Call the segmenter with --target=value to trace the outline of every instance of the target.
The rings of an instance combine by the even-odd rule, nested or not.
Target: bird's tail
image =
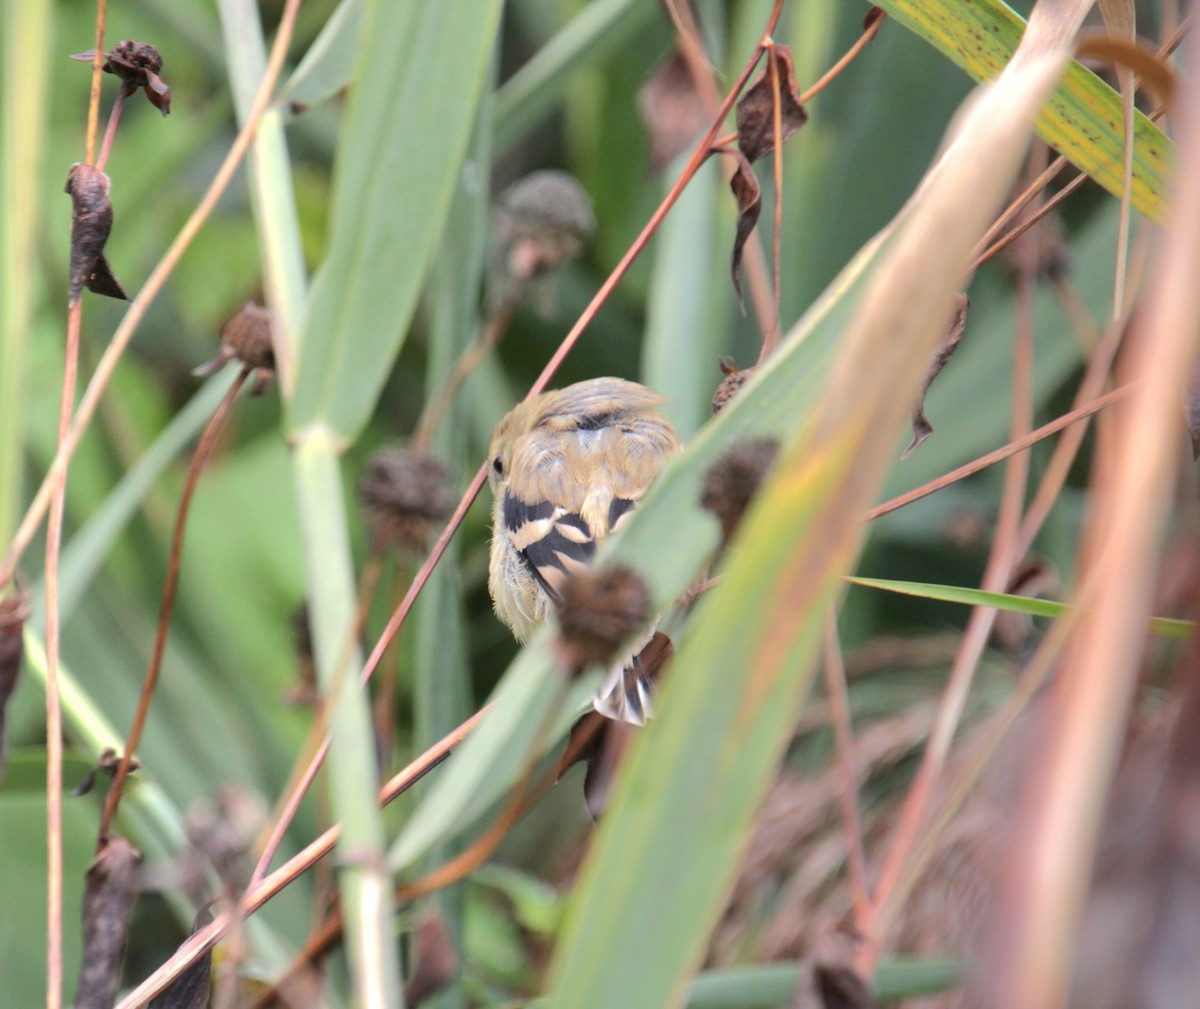
[[[593,701],[593,707],[600,714],[613,720],[641,727],[653,714],[652,702],[655,691],[654,683],[658,675],[674,653],[670,637],[656,630],[649,640],[634,656],[617,667]]]

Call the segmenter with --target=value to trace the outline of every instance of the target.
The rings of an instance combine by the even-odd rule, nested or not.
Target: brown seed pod
[[[724,377],[714,393],[712,400],[712,414],[717,414],[728,404],[754,372],[754,368],[744,369],[738,369],[735,362],[729,358],[721,359],[720,367]]]
[[[702,507],[716,515],[722,526],[722,546],[726,545],[733,536],[744,513],[778,456],[779,444],[775,439],[761,438],[735,443],[706,473],[700,502]]]
[[[275,373],[275,360],[271,334],[272,315],[269,310],[252,302],[248,302],[223,325],[220,331],[220,349],[214,358],[193,370],[193,375],[206,376],[214,373],[230,360],[238,360],[246,370],[257,371],[256,392],[262,393],[271,383]]]
[[[649,621],[651,614],[650,594],[641,576],[623,565],[603,569],[582,571],[564,581],[558,606],[558,619],[563,649],[568,666],[580,670],[590,665],[611,663],[632,635]]]
[[[544,170],[532,173],[514,184],[499,197],[494,218],[496,237],[503,248],[506,272],[512,281],[526,281],[549,271],[565,260],[579,255],[584,241],[595,232],[596,223],[589,196],[576,179],[565,171]]]
[[[358,485],[360,503],[371,525],[373,542],[380,547],[392,544],[414,551],[423,551],[436,528],[452,511],[457,500],[450,485],[451,474],[446,464],[432,455],[403,447],[393,446],[378,450],[367,460]]]

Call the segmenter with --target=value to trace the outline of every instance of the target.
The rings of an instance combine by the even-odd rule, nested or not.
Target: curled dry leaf
[[[761,187],[748,159],[739,151],[732,152],[736,160],[736,169],[729,183],[737,202],[738,214],[731,260],[731,275],[740,305],[744,308],[740,272],[744,246],[755,226],[761,213],[762,201]]]
[[[651,165],[655,171],[660,171],[692,144],[708,123],[703,102],[684,58],[676,52],[647,79],[637,94],[638,107],[647,132]]]
[[[126,945],[133,902],[136,895],[136,876],[141,853],[122,837],[113,834],[88,868],[83,905],[83,950],[74,1009],[111,1009],[119,982],[121,965]]]
[[[96,776],[103,771],[111,776],[115,773],[120,763],[120,756],[113,748],[106,748],[76,787],[71,794],[76,797],[86,795],[94,788]],[[135,759],[130,762],[129,773],[136,771],[140,766],[139,762]]]
[[[929,389],[934,381],[956,350],[965,332],[969,298],[964,294],[959,293],[954,317],[934,357],[927,368],[919,398],[912,415],[913,438],[901,455],[901,459],[907,458],[917,447],[933,433],[934,429],[924,413],[924,402]]]
[[[212,984],[212,948],[190,966],[165,990],[150,1002],[149,1009],[209,1009]],[[198,913],[193,924],[193,934],[208,925],[212,920],[212,913],[206,907]]]
[[[149,101],[165,116],[169,114],[170,88],[159,75],[162,68],[162,57],[155,46],[132,40],[125,40],[116,44],[110,52],[106,54],[102,70],[121,78],[126,95],[143,88]],[[72,59],[89,63],[94,60],[95,49],[83,53],[72,55]]]
[[[13,693],[17,684],[23,656],[23,626],[29,614],[29,601],[27,592],[17,590],[0,600],[0,775],[5,768],[5,710],[7,702]]]
[[[128,301],[128,297],[111,270],[103,251],[112,229],[113,215],[110,197],[110,181],[107,175],[91,164],[76,163],[70,170],[64,191],[72,197],[71,251],[70,262],[69,305],[74,306],[85,287],[97,294]]]
[[[758,78],[737,102],[736,117],[739,148],[749,161],[753,162],[774,150],[776,142],[775,131],[775,77],[779,84],[781,143],[785,141],[807,122],[807,114],[800,102],[791,49],[786,46],[774,45],[767,52],[768,62]]]

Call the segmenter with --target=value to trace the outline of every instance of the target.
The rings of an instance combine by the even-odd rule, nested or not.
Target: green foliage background
[[[160,866],[184,850],[184,812],[225,785],[239,785],[269,807],[284,789],[311,716],[283,701],[298,677],[290,617],[300,600],[327,592],[325,653],[346,619],[348,575],[365,561],[365,529],[352,500],[356,474],[369,451],[410,434],[421,407],[479,326],[491,197],[531,169],[565,167],[590,191],[600,227],[582,258],[553,275],[549,311],[525,302],[498,353],[472,376],[437,441],[463,488],[482,459],[491,425],[521,396],[639,230],[681,166],[652,171],[636,92],[672,47],[672,25],[650,0],[514,0],[407,7],[365,3],[368,32],[325,36],[315,73],[306,67],[285,95],[311,103],[302,115],[276,110],[287,148],[259,148],[150,310],[71,468],[63,565],[64,663],[69,677],[67,784],[127,730],[153,634],[171,526],[189,445],[230,376],[199,383],[188,372],[213,354],[221,322],[272,284],[303,343],[294,399],[285,411],[277,393],[242,399],[195,499],[164,673],[119,826]],[[89,72],[66,58],[93,45],[92,4],[25,0],[3,15],[7,66],[3,200],[15,210],[4,238],[0,540],[5,542],[52,456],[62,362],[69,207],[61,182],[82,151]],[[892,19],[862,56],[809,106],[810,123],[786,148],[780,320],[786,332],[911,194],[972,82],[947,57]],[[109,165],[116,221],[107,255],[128,290],[136,291],[210,180],[243,115],[258,56],[235,52],[256,16],[270,37],[282,5],[131,0],[111,4],[107,38],[149,40],[161,50],[173,101],[168,120],[140,99],[127,107]],[[672,417],[689,438],[704,424],[723,354],[747,366],[758,356],[757,322],[739,313],[727,272],[735,208],[714,162],[706,166],[559,372],[556,385],[604,373],[639,379],[666,392]],[[573,775],[530,815],[487,869],[439,900],[463,953],[461,977],[431,1005],[504,1005],[539,993],[571,870],[589,832]],[[334,754],[334,795],[309,800],[288,836],[288,855],[333,817],[359,824],[367,841],[390,846],[393,869],[411,873],[465,844],[522,765],[549,691],[545,640],[518,656],[497,696],[500,715],[459,767],[381,818],[338,804],[373,795],[367,739]],[[486,599],[487,501],[477,504],[402,636],[395,746],[398,761],[417,753],[483,704],[517,652]],[[701,466],[742,430],[790,435],[817,396],[839,317],[802,328],[807,340],[715,433],[707,427],[658,499],[659,523],[632,527],[623,549],[644,560],[656,594],[669,600],[715,544],[715,525],[693,505]],[[0,893],[21,895],[0,914],[0,971],[15,1006],[43,997],[44,870],[43,699],[34,656],[7,714],[10,769],[0,788]],[[993,262],[973,282],[969,336],[926,405],[937,434],[890,474],[885,494],[908,489],[1006,440],[1010,402],[1012,295],[1007,269]],[[957,514],[993,515],[999,476],[988,472],[874,525],[861,571],[902,580],[977,585],[987,544],[948,548],[943,530]],[[1110,299],[1118,201],[1090,185],[1064,212],[1075,289],[1094,318],[1103,319]],[[813,81],[859,35],[865,4],[788,3],[775,39],[794,48],[801,86]],[[960,607],[852,589],[841,618],[845,645],[962,626]],[[1035,392],[1042,419],[1059,411],[1082,357],[1060,302],[1048,288],[1037,294]],[[248,974],[277,972],[307,934],[317,891],[305,876],[255,918]],[[764,0],[697,3],[719,79],[730,82],[754,47],[772,5]],[[186,936],[193,910],[177,886],[141,900],[126,970],[133,984]],[[100,808],[96,795],[67,801],[67,993],[77,964],[79,895]],[[1080,490],[1067,489],[1037,547],[1069,579],[1078,539]],[[86,376],[122,315],[121,304],[87,298],[81,359]],[[336,14],[331,0],[308,0],[288,57],[291,72]],[[365,725],[362,701],[342,698],[342,739]],[[890,701],[886,684],[855,688],[863,711]],[[386,581],[369,623],[368,642],[385,622],[392,588]],[[39,543],[22,565],[41,607]],[[294,467],[289,444],[318,458],[307,477]],[[349,100],[329,89],[349,75],[357,85]],[[265,276],[264,250],[283,250]],[[1153,178],[1142,210],[1155,216]]]

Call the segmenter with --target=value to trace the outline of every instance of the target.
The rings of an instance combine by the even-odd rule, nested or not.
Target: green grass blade
[[[331,98],[349,83],[362,24],[363,0],[341,0],[322,30],[280,92],[280,101],[305,106],[318,104]]]
[[[1065,615],[1071,609],[1070,605],[1045,599],[989,592],[974,588],[896,580],[859,577],[849,577],[848,581],[856,585],[932,600],[957,603],[972,606],[984,606],[1034,616],[1057,618]],[[1150,619],[1150,628],[1155,634],[1187,640],[1195,633],[1195,623],[1186,620],[1156,617]]]
[[[1122,100],[1119,94],[1079,63],[1072,63],[1065,77],[1037,121],[1039,135],[1113,195],[1120,196],[1123,187],[1124,141]],[[999,0],[882,0],[878,5],[903,25],[922,37],[978,81],[993,79],[1007,63],[1019,43],[1026,26],[1022,18]],[[1142,214],[1160,223],[1164,221],[1167,174],[1174,146],[1144,114],[1136,112],[1132,204]]]
[[[813,659],[828,605],[861,546],[862,528],[856,517],[879,489],[927,355],[932,354],[971,250],[1015,174],[1035,113],[1060,74],[1066,55],[1054,47],[1045,56],[1027,56],[1001,86],[981,94],[960,119],[954,141],[900,217],[900,227],[876,269],[847,331],[842,353],[811,419],[785,452],[737,536],[724,582],[702,601],[684,636],[661,698],[661,714],[632,744],[613,798],[585,866],[549,973],[553,1009],[596,1009],[617,1005],[679,1006],[685,1003],[688,974],[697,967],[737,866],[737,858],[810,683]],[[1026,36],[1033,54],[1056,26],[1044,20]],[[1082,17],[1078,2],[1069,13]]]
[[[325,425],[342,444],[353,441],[370,415],[407,330],[456,185],[494,43],[501,3],[450,0],[436,5],[369,3],[367,9],[347,117],[339,145],[329,255],[317,275],[312,289],[288,424],[293,431],[312,425]]]
[[[3,15],[3,62],[22,84],[5,88],[0,100],[0,203],[5,209],[5,224],[0,230],[0,542],[7,542],[19,518],[22,483],[26,346],[33,329],[33,310],[38,282],[38,222],[41,188],[40,164],[49,109],[47,78],[53,42],[53,5],[47,0],[6,5]]]

